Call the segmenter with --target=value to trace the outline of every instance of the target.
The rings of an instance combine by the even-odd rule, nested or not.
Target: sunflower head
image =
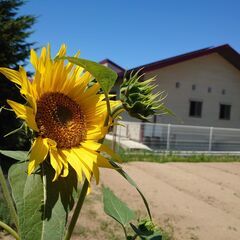
[[[164,114],[169,113],[169,110],[164,106],[163,101],[166,96],[164,92],[159,92],[155,94],[152,93],[156,86],[158,86],[153,84],[154,80],[155,82],[155,77],[147,80],[141,81],[143,75],[139,75],[139,73],[142,69],[135,73],[131,72],[128,79],[125,75],[120,91],[121,95],[120,96],[122,102],[125,109],[131,116],[139,119],[143,121],[149,121],[150,117],[154,115]]]
[[[20,87],[20,91],[26,100],[25,105],[9,100],[8,103],[16,113],[17,117],[25,120],[27,124],[37,134],[29,153],[29,160],[28,173],[31,174],[36,169],[38,165],[47,160],[55,170],[54,181],[60,176],[64,177],[68,175],[69,171],[69,165],[74,168],[81,181],[83,173],[89,182],[93,174],[98,182],[99,176],[99,167],[112,167],[107,158],[100,153],[103,152],[118,158],[113,152],[101,143],[109,128],[113,123],[110,121],[105,121],[108,116],[108,112],[105,97],[102,93],[99,83],[95,81],[93,76],[83,68],[70,63],[66,63],[60,58],[66,56],[66,46],[62,45],[56,57],[52,60],[50,52],[50,46],[43,48],[39,57],[34,50],[31,50],[31,62],[35,70],[35,75],[30,82],[25,71],[21,66],[18,71],[6,68],[0,68],[0,72],[4,74],[8,79],[16,84]],[[118,107],[119,101],[110,101],[110,108]],[[79,51],[75,56],[79,57]]]

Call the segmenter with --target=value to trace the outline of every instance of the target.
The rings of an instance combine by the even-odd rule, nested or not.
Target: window
[[[196,85],[194,83],[192,86],[192,90],[195,90],[196,89]]]
[[[201,117],[202,111],[202,102],[200,101],[190,101],[190,103],[189,116],[194,117]]]
[[[230,120],[231,109],[231,105],[224,104],[220,104],[219,119],[226,120]]]
[[[179,88],[180,87],[180,83],[178,82],[176,82],[176,88]]]
[[[208,93],[211,93],[212,92],[212,88],[210,87],[208,87]]]

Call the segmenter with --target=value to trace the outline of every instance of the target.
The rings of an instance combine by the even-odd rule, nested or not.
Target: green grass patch
[[[116,149],[118,154],[120,155],[124,162],[142,161],[143,162],[156,162],[160,163],[175,162],[189,162],[193,163],[202,162],[240,162],[240,156],[228,155],[216,155],[198,154],[194,154],[194,151],[192,155],[182,156],[180,155],[176,152],[169,153],[159,152],[153,152],[149,151],[137,150],[133,151],[125,150],[120,146],[116,144]],[[104,144],[108,145],[111,149],[112,143],[112,142],[108,140],[104,140]]]
[[[139,152],[119,151],[119,155],[120,155],[124,162],[140,161],[147,162],[156,162],[160,163],[175,162],[189,162],[193,163],[202,162],[240,162],[240,156],[222,155],[217,156],[215,155],[204,155],[206,154],[196,155],[180,156],[176,154],[170,153],[171,154],[166,154],[146,152]]]

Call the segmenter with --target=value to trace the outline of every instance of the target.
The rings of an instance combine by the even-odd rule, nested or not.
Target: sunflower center
[[[42,137],[46,137],[56,141],[58,148],[62,148],[66,149],[77,146],[85,139],[86,135],[86,121],[85,116],[79,105],[74,101],[67,96],[61,93],[55,92],[50,92],[42,95],[40,99],[38,100],[37,105],[36,122],[39,129],[39,133]]]
[[[66,124],[72,120],[73,115],[70,109],[64,106],[60,106],[62,105],[58,106],[57,105],[56,112],[56,119],[58,119],[62,124]]]

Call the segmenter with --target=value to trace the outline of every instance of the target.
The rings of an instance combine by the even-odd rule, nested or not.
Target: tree
[[[26,2],[23,0],[0,0],[0,67],[8,67],[18,69],[18,65],[25,65],[26,61],[29,56],[30,49],[34,43],[28,43],[27,40],[32,33],[31,27],[36,22],[36,17],[29,15],[24,15],[20,16],[18,13],[19,8]],[[24,137],[24,130],[20,131],[13,135],[6,137],[4,135],[20,127],[22,123],[16,120],[15,114],[12,111],[2,110],[0,114],[0,149],[11,149],[15,150],[18,149],[25,150],[29,148],[29,144],[26,137]],[[16,86],[8,80],[2,75],[0,75],[0,107],[4,106],[8,108],[6,101],[8,99],[24,102],[24,99],[22,99]]]
[[[34,43],[27,43],[26,40],[32,32],[30,29],[37,19],[31,15],[18,16],[17,12],[20,6],[24,5],[24,0],[0,0],[0,49],[1,49],[0,54],[0,66],[12,67],[16,67],[19,65],[24,65],[26,60],[28,57],[30,48]]]

